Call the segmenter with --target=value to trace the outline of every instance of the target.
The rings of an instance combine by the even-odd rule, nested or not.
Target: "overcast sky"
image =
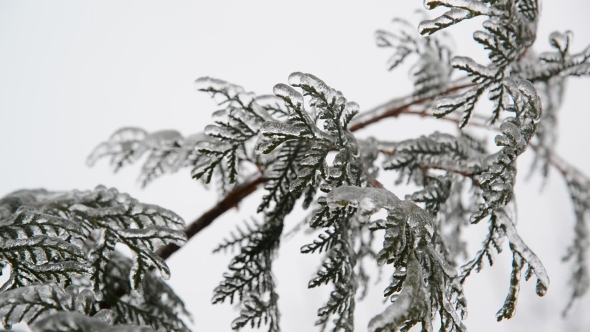
[[[137,184],[138,166],[113,175],[105,162],[89,170],[84,160],[95,145],[122,126],[138,126],[147,130],[176,129],[186,136],[203,130],[216,106],[206,95],[193,90],[194,79],[210,75],[238,84],[255,93],[268,94],[275,83],[284,82],[293,70],[313,73],[361,105],[363,111],[411,90],[407,77],[407,66],[392,74],[386,71],[388,52],[374,47],[374,30],[389,27],[392,17],[407,17],[417,23],[413,10],[422,7],[422,1],[200,1],[0,1],[0,196],[21,188],[46,188],[52,190],[90,189],[99,184],[115,187],[141,200],[175,210],[189,223],[216,202],[216,196],[191,179],[188,170],[160,179],[142,191]],[[465,284],[470,316],[465,322],[471,331],[573,331],[590,326],[590,296],[583,299],[566,320],[559,317],[570,293],[566,283],[570,267],[560,262],[573,233],[574,216],[562,179],[554,172],[540,195],[541,180],[534,178],[527,183],[523,180],[531,157],[525,154],[517,194],[520,234],[546,265],[552,283],[545,298],[535,296],[533,280],[523,285],[515,318],[496,324],[494,315],[503,302],[508,286],[511,256],[508,250],[501,254],[496,265],[473,277]],[[230,322],[238,313],[231,305],[209,305],[212,293],[228,263],[230,255],[210,255],[212,248],[236,225],[254,213],[260,192],[242,203],[239,212],[228,212],[169,260],[173,276],[170,282],[193,312],[195,331],[229,331]],[[299,255],[299,246],[311,241],[311,237],[299,236],[285,242],[276,263],[283,331],[313,331],[316,310],[327,298],[329,287],[306,291],[307,282],[319,263],[318,257]],[[590,138],[587,96],[590,80],[571,79],[560,120],[559,152],[565,158],[590,174],[587,142]],[[554,30],[574,30],[573,51],[578,51],[590,44],[590,2],[583,0],[564,0],[544,2],[536,50],[548,50],[547,35]],[[358,133],[362,137],[379,134],[392,140],[452,129],[442,123],[401,117]],[[484,53],[470,38],[479,21],[465,23],[449,30],[454,35],[458,54],[482,57]],[[363,332],[369,319],[384,308],[381,298],[383,285],[378,285],[357,308],[357,329]],[[474,226],[470,250],[476,252],[488,226],[484,223]],[[288,219],[289,230],[301,215]]]

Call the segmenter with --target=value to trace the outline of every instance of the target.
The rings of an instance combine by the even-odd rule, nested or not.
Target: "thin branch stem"
[[[356,131],[385,118],[395,117],[410,110],[411,106],[422,104],[433,99],[474,86],[474,83],[466,83],[466,79],[461,79],[454,82],[451,86],[447,88],[417,99],[413,96],[408,96],[391,100],[368,111],[360,114],[354,119],[349,127],[351,131]]]
[[[213,207],[207,211],[192,223],[186,227],[185,231],[188,239],[189,240],[206,227],[210,225],[216,218],[237,205],[240,201],[255,191],[259,184],[266,182],[266,178],[262,176],[258,176],[247,182],[240,185],[235,188],[226,196]],[[164,259],[168,258],[177,251],[180,247],[174,244],[170,244],[163,247],[158,250],[158,255]]]

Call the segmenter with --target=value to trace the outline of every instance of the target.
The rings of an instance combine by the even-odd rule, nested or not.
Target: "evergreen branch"
[[[133,265],[132,260],[114,251],[105,269],[104,277],[101,281],[104,286],[100,291],[102,298],[98,305],[102,309],[107,309],[114,314],[111,323],[116,325],[125,324],[140,326],[150,326],[154,329],[161,332],[185,332],[189,331],[182,318],[190,319],[190,315],[186,310],[182,301],[167,284],[153,273],[147,273],[142,281],[142,288],[149,290],[142,295],[133,292],[128,276]]]
[[[31,331],[34,332],[154,332],[156,331],[148,327],[121,325],[112,325],[98,317],[91,317],[75,312],[60,312],[41,320],[40,320],[31,326]]]
[[[70,286],[64,290],[58,285],[54,283],[49,283],[42,285],[32,285],[17,289],[2,292],[0,295],[0,320],[5,328],[10,329],[10,325],[21,322],[32,323],[60,311],[78,311],[86,315],[90,314],[93,308],[94,296],[90,290],[82,290],[80,293],[75,286]]]

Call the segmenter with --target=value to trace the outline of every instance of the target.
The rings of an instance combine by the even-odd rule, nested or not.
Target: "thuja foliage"
[[[590,211],[590,179],[561,159],[554,151],[557,116],[568,76],[590,75],[590,47],[573,53],[570,32],[555,32],[548,36],[550,51],[538,54],[530,48],[537,38],[540,3],[536,0],[425,0],[427,9],[447,8],[443,15],[421,22],[417,29],[404,19],[394,19],[393,30],[376,32],[377,45],[392,52],[387,64],[390,70],[413,58],[410,77],[415,88],[412,95],[372,111],[360,113],[361,107],[315,75],[296,72],[274,87],[272,95],[258,95],[221,80],[207,77],[196,79],[196,89],[211,95],[220,107],[203,133],[185,137],[173,129],[151,133],[139,128],[121,128],[87,158],[90,165],[107,157],[115,171],[146,158],[138,179],[143,187],[161,175],[189,167],[193,178],[217,187],[222,203],[199,222],[208,223],[263,183],[265,193],[252,220],[229,234],[214,251],[232,251],[234,255],[213,294],[212,303],[239,302],[241,311],[231,325],[234,330],[249,326],[280,332],[280,304],[272,267],[285,232],[285,220],[299,203],[309,212],[302,225],[315,231],[316,237],[301,248],[301,253],[321,255],[322,263],[307,287],[329,287],[332,292],[317,311],[319,330],[353,331],[356,302],[365,297],[371,275],[365,264],[392,265],[394,271],[383,294],[389,304],[369,322],[368,331],[405,331],[418,324],[427,332],[440,325],[440,331],[466,331],[467,300],[462,286],[470,275],[493,263],[506,240],[513,260],[506,300],[496,314],[498,321],[514,316],[522,277],[536,280],[536,293],[542,297],[549,289],[549,278],[542,263],[517,232],[513,211],[518,158],[528,149],[536,155],[532,169],[546,177],[552,167],[562,174],[570,191],[576,218],[575,238],[564,259],[573,265],[571,299],[564,311],[587,292],[589,279],[586,258],[589,240],[587,222]],[[178,296],[159,278],[170,275],[164,260],[204,225],[188,226],[185,235],[181,218],[166,209],[141,203],[113,189],[99,187],[92,191],[57,193],[40,190],[24,190],[8,195],[0,201],[0,262],[10,270],[10,277],[0,290],[0,318],[5,325],[26,321],[34,331],[186,331],[189,316]],[[352,132],[385,118],[406,113],[457,123],[458,131],[390,141],[385,137],[358,137]],[[445,28],[479,16],[485,17],[481,29],[473,33],[474,40],[488,52],[488,62],[480,63],[454,52]],[[468,259],[463,229],[487,222],[488,233],[478,253]],[[394,193],[406,182],[419,188],[402,199]],[[486,92],[493,107],[483,112],[476,112],[477,103]],[[492,152],[476,130],[496,133]],[[399,174],[396,183],[381,183],[379,179],[386,170]],[[114,249],[118,243],[127,247],[132,254],[126,255]],[[371,217],[384,209],[385,219]]]
[[[186,241],[183,220],[171,211],[152,205],[141,203],[126,194],[100,186],[90,191],[52,192],[44,190],[21,190],[8,195],[0,200],[0,262],[11,270],[9,277],[0,290],[0,319],[7,329],[14,323],[27,322],[33,331],[151,331],[155,329],[165,331],[189,331],[181,318],[188,315],[182,301],[160,277],[168,278],[170,273],[165,261],[154,252],[160,246],[172,243],[180,245]],[[114,249],[118,244],[126,246],[132,254],[126,256]]]

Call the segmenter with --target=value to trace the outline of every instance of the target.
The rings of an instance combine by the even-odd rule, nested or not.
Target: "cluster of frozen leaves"
[[[439,7],[445,7],[449,10],[442,15],[431,20],[426,20],[419,24],[419,32],[424,35],[431,35],[443,29],[465,20],[480,16],[488,17],[482,24],[484,31],[477,31],[473,33],[474,40],[483,46],[489,53],[490,64],[484,65],[478,63],[468,57],[456,56],[451,59],[451,66],[465,72],[471,77],[474,86],[458,95],[439,99],[435,115],[441,117],[456,111],[462,112],[463,116],[460,126],[464,127],[469,121],[475,108],[476,103],[485,91],[489,91],[489,99],[494,102],[492,115],[490,119],[492,123],[499,119],[502,111],[506,109],[507,91],[503,84],[503,80],[511,75],[511,68],[535,41],[539,14],[537,0],[504,0],[484,1],[474,0],[458,1],[450,0],[446,1],[428,0],[424,2],[427,8],[432,9]]]
[[[427,97],[448,86],[453,68],[450,63],[453,51],[453,46],[450,37],[443,32],[437,35],[424,37],[417,32],[415,26],[406,20],[396,17],[393,21],[393,30],[378,30],[375,35],[377,46],[381,48],[391,49],[392,53],[387,62],[388,70],[393,70],[403,63],[409,57],[417,57],[417,61],[412,65],[409,74],[411,80],[414,86],[413,96],[417,98]]]
[[[0,263],[10,271],[10,276],[0,289],[0,319],[6,328],[18,322],[29,323],[34,331],[187,331],[186,327],[180,316],[188,316],[182,302],[159,277],[169,278],[170,272],[164,261],[155,252],[158,247],[172,243],[180,245],[186,241],[183,219],[172,212],[157,206],[141,203],[126,194],[100,186],[90,191],[52,192],[44,190],[21,190],[8,195],[0,200]],[[125,257],[114,248],[118,244],[126,246],[132,254],[132,258]]]

